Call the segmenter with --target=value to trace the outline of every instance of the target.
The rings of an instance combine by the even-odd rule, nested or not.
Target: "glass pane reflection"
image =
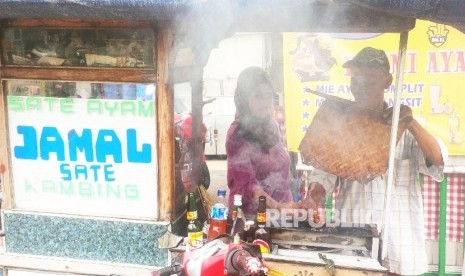
[[[67,82],[26,80],[12,80],[7,82],[7,91],[8,95],[21,96],[34,96],[70,98],[101,99],[143,100],[142,101],[154,100],[155,94],[155,84],[127,83],[104,83],[82,82]]]
[[[152,29],[126,29],[122,28],[108,29],[65,29],[43,28],[9,28],[4,30],[3,49],[3,59],[7,65],[48,66],[99,67],[154,67],[154,35]]]

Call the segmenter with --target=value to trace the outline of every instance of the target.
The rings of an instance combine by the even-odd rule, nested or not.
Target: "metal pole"
[[[381,258],[383,260],[386,258],[389,233],[389,224],[391,197],[394,173],[394,167],[395,155],[397,140],[397,134],[401,100],[403,75],[404,67],[406,56],[408,36],[408,31],[402,31],[400,34],[399,48],[398,57],[399,55],[399,60],[396,71],[397,72],[395,88],[396,88],[395,93],[390,140],[389,162],[388,169],[387,184],[385,198],[385,205],[383,217],[382,234],[382,244],[383,242]]]
[[[440,201],[439,224],[439,255],[438,260],[439,258],[438,272],[440,276],[446,276],[446,232],[447,218],[446,220],[447,212],[447,174],[444,174],[444,178],[440,183]]]

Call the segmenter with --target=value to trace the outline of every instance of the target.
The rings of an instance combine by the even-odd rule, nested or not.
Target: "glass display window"
[[[0,28],[1,44],[0,62],[2,73],[2,86],[7,132],[2,141],[8,144],[11,176],[7,181],[10,193],[6,195],[9,204],[15,209],[53,213],[150,220],[157,220],[159,215],[158,204],[159,175],[158,167],[157,68],[157,52],[156,29],[144,22],[94,22],[82,27],[65,20],[58,26],[37,26],[38,23],[27,24],[18,21],[16,26]]]
[[[154,66],[154,50],[155,40],[153,30],[147,28],[139,29],[118,28],[106,29],[70,29],[48,28],[6,28],[3,35],[3,62],[7,65],[34,66],[59,66],[82,67],[133,67],[142,68]]]
[[[14,205],[18,209],[43,212],[110,217],[147,219],[158,219],[158,167],[157,138],[156,89],[154,84],[133,83],[64,82],[40,80],[5,80],[4,87],[7,92],[6,98],[8,117],[9,148],[11,149],[11,169]]]

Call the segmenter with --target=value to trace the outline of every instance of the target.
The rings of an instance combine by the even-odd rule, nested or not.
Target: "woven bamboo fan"
[[[318,110],[308,128],[299,147],[302,157],[303,163],[307,164],[324,171],[347,179],[365,182],[385,173],[388,167],[389,151],[389,145],[391,125],[381,122],[381,113],[371,110],[363,109],[351,101],[334,97],[329,98],[325,95],[326,99]],[[399,124],[397,139],[397,143],[406,127]],[[318,95],[321,93],[313,92]]]

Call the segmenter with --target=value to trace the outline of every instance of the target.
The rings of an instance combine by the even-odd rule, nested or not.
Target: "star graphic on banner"
[[[308,119],[310,115],[310,113],[309,112],[306,112],[302,113],[302,118],[304,119]]]
[[[303,126],[302,127],[302,132],[306,132],[308,128],[308,127],[309,126],[305,125]]]
[[[304,106],[309,106],[310,104],[310,100],[308,99],[303,99],[302,104]]]

